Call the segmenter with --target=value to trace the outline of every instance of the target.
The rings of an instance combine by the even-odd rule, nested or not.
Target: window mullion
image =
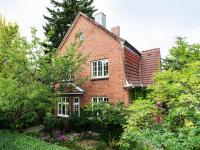
[[[98,61],[96,61],[97,71],[97,78],[99,75],[99,68]]]
[[[102,65],[102,76],[104,76],[104,61],[101,61]]]

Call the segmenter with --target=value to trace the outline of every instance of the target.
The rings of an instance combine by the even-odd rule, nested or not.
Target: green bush
[[[10,117],[14,114],[8,112],[4,112],[0,110],[0,128],[3,129],[10,129],[10,125],[11,125],[13,121],[12,122],[12,117]]]
[[[50,114],[46,114],[48,115],[44,118],[44,129],[48,134],[49,132],[52,138],[54,135],[54,130],[59,128],[60,121],[59,118],[57,118],[54,116]]]
[[[20,130],[21,130],[21,129],[29,127],[37,123],[38,119],[36,112],[32,112],[28,113],[22,116],[20,119],[16,121],[11,124],[11,128],[17,130],[15,129]]]
[[[107,142],[113,139],[118,139],[120,136],[123,130],[123,128],[122,128],[125,122],[126,112],[127,112],[126,109],[122,103],[119,103],[114,105],[107,103],[103,103],[105,102],[98,104],[93,104],[93,108],[91,105],[89,105],[83,109],[83,116],[84,122],[83,120],[82,126],[83,126],[85,122],[85,126],[86,126],[85,130],[99,133],[101,139]]]
[[[5,129],[21,130],[26,128],[41,124],[41,122],[43,122],[42,118],[44,118],[44,114],[39,114],[42,112],[44,113],[45,110],[38,109],[38,110],[27,113],[25,113],[22,117],[17,120],[15,120],[14,122],[13,117],[15,114],[12,112],[7,112],[7,111],[5,112],[0,110],[0,128]]]
[[[51,144],[41,141],[37,139],[23,134],[15,133],[8,131],[4,131],[0,130],[0,149],[3,150],[68,150],[68,148],[66,148]]]
[[[124,132],[121,138],[120,146],[122,150],[143,149],[155,149],[178,150],[200,150],[200,112],[199,108],[200,104],[200,60],[200,44],[196,44],[190,45],[181,38],[178,38],[174,47],[170,51],[170,55],[166,58],[164,66],[165,70],[156,74],[154,78],[155,84],[148,88],[150,91],[146,99],[139,99],[134,102],[129,109],[130,110],[130,114],[127,119],[127,123],[124,127]]]
[[[106,142],[98,142],[96,146],[95,147],[96,150],[105,150],[108,146]]]

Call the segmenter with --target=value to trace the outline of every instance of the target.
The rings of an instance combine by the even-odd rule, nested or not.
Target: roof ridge
[[[159,50],[160,52],[160,48],[154,48],[152,49],[142,50],[141,53],[143,52],[154,51]]]

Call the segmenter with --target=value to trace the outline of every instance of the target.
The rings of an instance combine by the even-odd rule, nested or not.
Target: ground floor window
[[[78,97],[74,97],[73,100],[73,112],[76,116],[80,117],[80,98]]]
[[[67,97],[61,97],[59,98],[58,107],[58,116],[63,117],[69,117],[69,98]]]
[[[108,97],[92,97],[92,105],[94,103],[98,103],[96,104],[103,102],[108,102],[109,101]]]

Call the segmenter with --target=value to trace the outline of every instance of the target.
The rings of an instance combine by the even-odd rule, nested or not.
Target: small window
[[[67,97],[60,97],[60,99],[58,103],[58,116],[63,117],[69,117],[69,98]]]
[[[84,35],[82,31],[79,36],[79,40],[82,41],[84,40]]]
[[[92,103],[98,103],[96,104],[103,102],[108,102],[109,101],[108,97],[92,97]]]
[[[78,116],[79,118],[80,116],[80,98],[78,97],[74,97],[73,102],[73,111],[74,115]]]
[[[101,60],[95,61],[92,62],[92,77],[93,79],[102,78],[107,78],[108,76],[108,61],[106,58],[105,60]]]

